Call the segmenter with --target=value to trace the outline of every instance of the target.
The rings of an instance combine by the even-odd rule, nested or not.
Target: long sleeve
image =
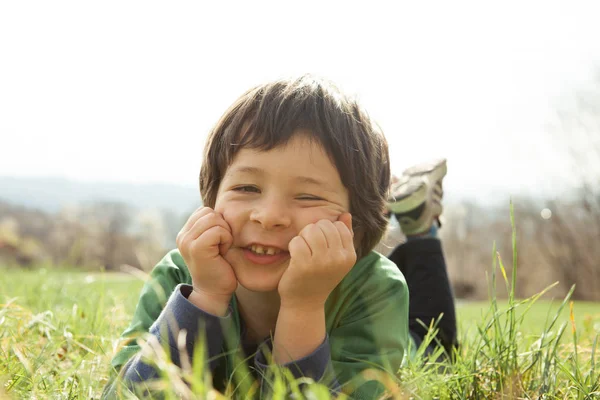
[[[179,284],[191,284],[191,277],[183,259],[177,250],[172,250],[151,270],[150,278],[144,285],[137,303],[132,320],[121,336],[124,344],[111,360],[111,365],[117,373],[140,349],[136,339],[141,335],[148,332],[163,310],[169,298]]]
[[[206,347],[206,354],[209,368],[212,372],[221,360],[218,356],[223,353],[222,349],[224,337],[223,332],[232,328],[232,318],[230,313],[225,317],[219,317],[209,314],[195,306],[187,299],[192,290],[191,286],[182,284],[176,287],[162,312],[150,328],[149,333],[160,343],[167,343],[171,360],[176,366],[181,366],[181,359],[182,355],[177,345],[178,335],[184,329],[186,333],[185,345],[187,357],[191,357],[188,362],[192,363],[191,359],[200,336],[204,336]],[[127,387],[131,389],[135,383],[148,381],[158,377],[158,373],[153,367],[142,360],[141,352],[137,352],[126,364],[121,370],[120,377]],[[103,397],[112,398],[116,396],[116,379],[114,384],[104,393]]]
[[[329,339],[327,336],[322,344],[318,347],[310,354],[300,359],[284,364],[279,367],[289,369],[294,378],[308,377],[329,387],[331,393],[339,393],[340,386],[336,378],[331,359],[331,355]],[[261,376],[269,376],[268,371],[269,368],[267,358],[261,348],[266,349],[269,353],[272,349],[272,341],[269,339],[262,344],[255,356],[254,363],[255,367]],[[263,379],[261,386],[261,392],[265,393],[269,391],[266,387],[266,383]]]
[[[150,333],[157,339],[158,343],[168,343],[170,351],[171,360],[176,366],[181,366],[181,355],[177,345],[177,338],[181,330],[186,330],[186,352],[188,357],[192,356],[201,333],[205,340],[207,351],[207,359],[210,360],[209,367],[212,371],[219,361],[217,357],[221,352],[223,341],[223,330],[231,326],[232,322],[231,313],[222,318],[209,314],[195,306],[187,299],[192,290],[190,285],[179,285],[173,293],[163,311],[150,329]],[[126,380],[135,382],[150,379],[156,377],[156,373],[149,373],[148,366],[141,361],[139,354],[123,368],[123,374]]]

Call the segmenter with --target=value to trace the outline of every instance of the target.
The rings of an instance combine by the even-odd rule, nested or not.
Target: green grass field
[[[103,386],[107,380],[111,355],[118,344],[117,337],[130,320],[143,280],[129,275],[43,269],[30,271],[0,269],[0,398],[46,399],[99,398]],[[563,299],[553,302],[539,301],[524,314],[527,304],[519,305],[513,314],[501,311],[510,309],[508,301],[498,302],[496,317],[489,315],[494,306],[492,302],[462,303],[457,308],[463,346],[456,362],[446,373],[441,373],[432,363],[412,362],[398,375],[398,398],[558,398],[590,399],[600,397],[600,368],[594,364],[600,361],[594,342],[600,333],[600,304],[575,303],[573,307],[577,345],[576,354],[568,303],[557,313]],[[555,339],[562,325],[564,329],[560,342]],[[548,323],[556,316],[556,321],[551,329],[547,329]],[[543,333],[546,339],[538,340]]]

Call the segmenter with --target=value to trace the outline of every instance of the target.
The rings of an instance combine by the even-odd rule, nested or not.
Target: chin
[[[260,266],[248,264],[242,259],[237,259],[238,263],[232,263],[234,266],[234,271],[238,280],[239,284],[249,291],[260,292],[272,292],[277,290],[280,280],[287,267],[287,263],[276,266]]]
[[[278,280],[276,283],[268,282],[260,282],[255,279],[250,279],[248,280],[239,280],[239,284],[249,291],[266,293],[269,292],[276,292],[278,287]]]
[[[236,271],[236,275],[238,279],[239,284],[249,291],[258,292],[270,292],[277,291],[280,280],[284,270],[279,271],[255,269],[253,270],[243,269],[245,270]]]

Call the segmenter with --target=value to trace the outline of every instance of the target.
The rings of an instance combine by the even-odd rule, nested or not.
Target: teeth
[[[274,255],[280,253],[281,250],[271,247],[267,247],[259,245],[251,245],[250,248],[251,251],[259,255],[265,255],[263,254],[270,255]]]

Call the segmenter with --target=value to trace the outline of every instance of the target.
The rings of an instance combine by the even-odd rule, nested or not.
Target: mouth
[[[258,265],[274,265],[282,262],[289,258],[289,252],[276,246],[269,246],[267,245],[254,243],[243,248],[243,252],[246,259],[252,263]]]
[[[248,250],[257,255],[268,255],[270,256],[279,254],[285,251],[281,249],[276,247],[257,244],[252,244],[244,249]]]

